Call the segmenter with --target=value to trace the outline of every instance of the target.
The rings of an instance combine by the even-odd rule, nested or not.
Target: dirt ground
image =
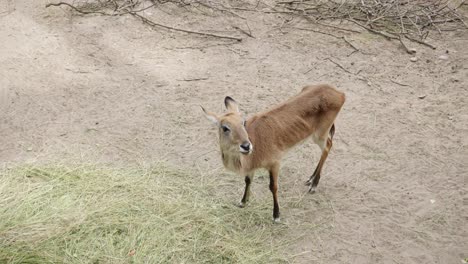
[[[336,121],[335,141],[316,194],[309,195],[303,183],[312,172],[319,157],[319,149],[310,142],[297,147],[284,158],[280,178],[280,202],[289,196],[300,197],[297,203],[282,204],[282,216],[284,223],[307,222],[317,226],[310,230],[290,228],[291,244],[288,249],[294,256],[293,263],[460,263],[468,257],[467,190],[465,178],[468,172],[468,31],[450,31],[441,36],[435,31],[428,40],[438,47],[434,50],[412,43],[407,44],[417,49],[417,62],[412,62],[396,41],[391,42],[365,32],[354,34],[342,32],[360,51],[356,52],[341,39],[293,28],[316,28],[311,24],[290,15],[237,11],[237,15],[204,11],[198,13],[168,4],[145,11],[145,15],[174,26],[242,37],[242,42],[201,37],[162,29],[154,30],[131,16],[109,17],[72,15],[67,8],[45,8],[46,1],[1,0],[0,8],[0,164],[71,162],[112,164],[118,166],[143,165],[163,161],[179,167],[198,170],[214,177],[229,177],[239,182],[238,199],[241,194],[243,179],[224,171],[219,157],[215,128],[202,116],[199,105],[218,112],[223,110],[222,99],[228,94],[237,100],[247,115],[265,109],[296,93],[306,84],[329,83],[346,93],[347,101]],[[266,177],[254,179],[254,197],[269,196]],[[233,26],[247,30],[247,22],[255,38],[248,37]]]

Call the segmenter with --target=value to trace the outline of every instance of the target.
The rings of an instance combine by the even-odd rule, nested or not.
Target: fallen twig
[[[201,77],[199,78],[182,79],[177,80],[179,81],[186,81],[188,82],[193,81],[208,80],[208,77]]]
[[[99,11],[85,11],[78,8],[68,3],[64,2],[60,2],[56,3],[47,3],[45,7],[47,8],[51,6],[59,6],[63,5],[67,6],[71,8],[77,12],[83,14],[99,14],[108,16],[109,14],[105,12]]]
[[[401,83],[394,80],[390,78],[389,79],[390,81],[396,84],[402,86],[406,86],[404,87],[409,86],[411,85]]]
[[[327,35],[333,37],[337,39],[341,39],[345,41],[350,47],[356,51],[360,51],[360,50],[347,40],[345,36],[338,36],[331,33],[325,32],[318,30],[308,28],[292,27],[292,28],[300,30],[315,32],[320,34]]]
[[[77,12],[83,14],[99,14],[107,16],[116,16],[128,14],[139,18],[145,23],[151,26],[156,27],[160,27],[171,30],[193,34],[218,38],[235,40],[239,42],[243,40],[242,38],[230,36],[220,35],[211,33],[195,31],[191,30],[178,28],[170,26],[155,22],[137,13],[147,9],[155,5],[154,4],[150,6],[143,8],[139,10],[133,10],[126,8],[124,9],[125,11],[113,13],[108,13],[101,11],[87,11],[65,2],[59,2],[57,3],[50,3],[46,5],[46,8],[53,6],[59,6],[63,5],[67,6],[71,8]]]
[[[296,27],[292,27],[292,28],[305,31],[309,31],[321,34],[330,36],[335,38],[340,39],[343,37],[341,36],[337,36],[333,34],[326,32],[325,32],[318,30],[307,28]]]
[[[352,43],[347,40],[345,36],[340,37],[351,47],[355,50],[353,51],[361,51],[356,47],[352,44]]]
[[[233,26],[233,28],[238,30],[242,33],[252,38],[256,38],[250,33],[252,32],[248,32],[237,26]]]
[[[381,31],[375,30],[371,28],[360,23],[353,19],[347,19],[348,21],[352,22],[361,27],[367,30],[372,33],[382,36],[389,40],[392,39],[400,39],[397,36],[391,35],[389,33]]]
[[[406,46],[402,40],[402,38],[400,34],[399,36],[399,40],[402,46],[408,54],[413,54],[417,51],[414,50],[411,50]]]
[[[325,60],[327,60],[331,62],[346,72],[351,74],[355,75],[354,73],[350,71],[345,68],[340,64],[334,61],[330,58],[326,58]]]
[[[407,35],[404,35],[406,38],[414,42],[416,42],[425,46],[429,47],[433,49],[436,49],[436,47],[428,43],[421,40],[415,39]]]
[[[173,27],[158,23],[155,22],[149,19],[134,12],[130,12],[128,13],[132,15],[139,18],[145,23],[151,26],[155,26],[165,28],[171,30],[183,32],[187,33],[213,37],[227,39],[236,40],[240,42],[243,40],[242,38],[215,34],[211,33],[201,32],[184,29],[178,28]]]
[[[319,23],[321,22],[315,21],[313,22],[315,23],[322,26],[327,27],[333,28],[336,29],[350,32],[355,33],[362,33],[359,31],[355,30],[341,27],[329,24]]]
[[[224,9],[217,7],[204,3],[201,1],[196,1],[195,3],[199,4],[207,8],[208,8],[221,12],[229,13],[230,14],[240,18],[244,20],[246,20],[246,18],[228,9]]]
[[[312,19],[312,18],[306,15],[302,14],[300,14],[304,19],[312,23],[317,24],[321,26],[328,27],[335,29],[346,31],[354,33],[360,33],[362,32],[352,29],[345,28],[334,25],[333,25],[322,23],[316,20],[317,19]]]

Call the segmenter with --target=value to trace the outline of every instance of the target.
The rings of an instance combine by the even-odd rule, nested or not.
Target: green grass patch
[[[281,225],[271,223],[271,208],[266,206],[241,209],[235,207],[232,200],[220,190],[215,178],[206,179],[162,166],[155,166],[145,169],[123,170],[85,166],[81,167],[21,167],[0,171],[0,263],[282,263],[288,261],[283,248],[288,242],[282,238],[288,227]]]

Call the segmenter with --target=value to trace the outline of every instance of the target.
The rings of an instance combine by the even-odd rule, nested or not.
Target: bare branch
[[[63,5],[67,6],[71,8],[77,12],[83,14],[96,14],[107,15],[105,16],[110,15],[110,14],[100,11],[85,11],[70,4],[65,2],[60,2],[56,3],[47,3],[45,7],[47,8],[51,6],[59,6]]]
[[[141,12],[155,6],[155,3],[149,6],[138,10],[134,10],[130,9],[130,4],[125,7],[119,7],[118,9],[123,11],[112,13],[108,13],[101,11],[87,11],[65,2],[59,2],[57,3],[50,3],[46,5],[46,8],[53,6],[60,6],[64,5],[69,7],[79,13],[84,14],[98,14],[108,16],[118,16],[122,15],[129,14],[140,19],[145,23],[153,27],[161,27],[167,29],[186,33],[199,35],[203,36],[234,40],[239,41],[239,42],[243,40],[242,38],[230,36],[220,35],[211,33],[195,31],[191,30],[178,28],[170,26],[155,22],[139,14]],[[132,8],[137,4],[131,2]],[[117,9],[117,3],[114,1],[115,5]]]
[[[151,26],[156,27],[160,27],[171,30],[182,32],[204,36],[227,39],[236,40],[240,42],[243,40],[242,38],[215,34],[211,33],[202,32],[194,31],[186,29],[177,28],[169,26],[155,22],[144,17],[135,12],[130,12],[128,13],[132,15],[139,18],[145,23]]]

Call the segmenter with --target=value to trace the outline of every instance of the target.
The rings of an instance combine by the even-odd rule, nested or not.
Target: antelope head
[[[240,112],[237,102],[229,96],[226,96],[224,101],[227,111],[225,114],[219,115],[209,111],[206,111],[202,106],[202,109],[207,119],[211,121],[218,127],[220,148],[223,153],[228,154],[240,154],[239,153],[247,155],[253,152],[253,146],[250,141],[246,128],[246,121]]]

